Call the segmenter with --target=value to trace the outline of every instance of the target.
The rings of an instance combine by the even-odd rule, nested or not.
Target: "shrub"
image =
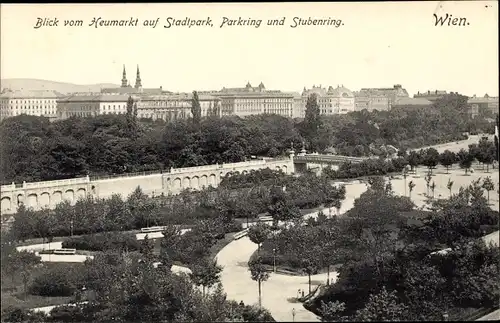
[[[9,307],[2,311],[2,322],[47,322],[47,315],[43,312],[33,312],[35,311],[14,307]]]
[[[137,240],[134,234],[117,232],[109,232],[70,238],[61,243],[63,248],[73,248],[79,250],[97,251],[116,250],[122,251],[120,250],[136,251],[140,250],[140,244]]]
[[[75,285],[70,276],[70,271],[64,269],[58,268],[53,268],[44,272],[40,275],[35,278],[32,283],[29,289],[31,294],[35,295],[44,296],[48,296],[52,297],[57,296],[71,296],[76,291]]]

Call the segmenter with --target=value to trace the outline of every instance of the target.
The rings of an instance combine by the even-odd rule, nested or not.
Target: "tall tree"
[[[428,167],[430,173],[432,176],[432,171],[437,165],[439,161],[439,155],[438,151],[434,148],[429,148],[424,151],[422,163],[424,166]]]
[[[210,260],[206,258],[203,258],[195,264],[192,269],[192,273],[189,275],[196,286],[202,286],[203,297],[206,295],[206,288],[210,288],[220,282],[220,275],[222,271],[222,267],[218,265],[216,260]]]
[[[305,112],[304,127],[304,134],[310,143],[312,151],[318,148],[316,147],[320,128],[321,124],[320,113],[320,109],[317,100],[317,95],[313,93],[309,96],[307,100]]]
[[[269,277],[269,274],[264,266],[262,262],[262,259],[260,257],[256,259],[249,262],[249,270],[251,274],[251,278],[258,283],[259,307],[262,307],[262,282],[267,281]]]
[[[487,176],[483,181],[482,186],[487,192],[487,201],[489,205],[490,197],[490,191],[493,191],[495,188],[494,182],[492,181],[491,177]]]
[[[192,96],[191,108],[191,112],[193,116],[193,122],[195,125],[199,125],[201,121],[201,106],[199,101],[199,97],[197,91],[193,91]]]
[[[468,170],[471,168],[473,160],[474,160],[474,155],[470,152],[463,149],[461,149],[457,155],[457,157],[459,161],[459,166],[463,169],[465,170],[465,174],[467,174]]]
[[[258,249],[257,252],[260,253],[260,249],[261,245],[268,237],[271,231],[268,225],[260,222],[255,225],[250,227],[248,232],[248,236],[252,242],[256,243],[258,245]]]
[[[448,150],[445,150],[444,152],[439,155],[439,161],[446,169],[447,173],[449,173],[449,167],[453,165],[456,161],[456,154]]]
[[[133,140],[137,139],[137,130],[138,128],[136,115],[137,113],[137,108],[134,104],[134,100],[132,96],[129,96],[126,107],[126,114],[127,130],[128,138]]]

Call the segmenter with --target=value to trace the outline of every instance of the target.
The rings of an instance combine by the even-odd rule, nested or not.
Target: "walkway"
[[[477,321],[487,321],[500,320],[500,309],[498,310],[497,310],[476,320]]]
[[[229,244],[219,252],[217,256],[218,264],[224,267],[221,277],[221,280],[228,298],[238,301],[242,300],[246,304],[258,304],[258,283],[252,280],[247,264],[250,257],[257,249],[257,245],[250,241],[247,236]],[[270,277],[267,281],[262,283],[262,306],[270,311],[273,318],[277,321],[292,321],[292,310],[295,309],[295,321],[300,322],[314,321],[318,322],[319,318],[313,313],[305,309],[301,303],[290,303],[287,298],[297,297],[298,289],[308,290],[308,276],[292,276],[270,273]],[[326,283],[327,273],[311,276],[312,284]],[[336,273],[331,273],[329,277],[336,278]]]

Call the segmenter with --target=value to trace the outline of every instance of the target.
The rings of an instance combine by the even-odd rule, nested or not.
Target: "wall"
[[[139,186],[147,195],[176,194],[187,188],[196,189],[209,186],[217,187],[220,183],[221,179],[228,174],[241,173],[268,168],[275,170],[279,169],[288,174],[294,173],[294,166],[292,157],[283,159],[267,159],[228,164],[220,164],[176,169],[172,168],[162,173],[144,174],[127,174],[129,175],[103,177],[92,179],[88,177],[64,180],[5,185],[1,186],[1,214],[11,214],[15,213],[19,204],[21,203],[36,210],[46,207],[52,209],[63,200],[67,200],[73,204],[79,199],[90,195],[102,198],[107,198],[114,194],[120,194],[124,199]]]

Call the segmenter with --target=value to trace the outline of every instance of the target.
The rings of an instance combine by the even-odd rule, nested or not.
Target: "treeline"
[[[494,124],[481,117],[470,120],[466,113],[466,97],[452,95],[436,102],[434,108],[408,109],[398,109],[391,111],[355,112],[344,115],[324,117],[318,115],[317,102],[313,97],[308,104],[307,118],[302,122],[274,115],[258,115],[244,118],[234,117],[210,117],[199,120],[180,120],[169,123],[144,119],[137,120],[132,105],[126,115],[104,115],[87,118],[73,118],[51,123],[46,118],[22,115],[3,120],[0,124],[0,137],[9,139],[0,141],[0,179],[1,183],[41,181],[76,177],[86,175],[115,174],[166,169],[173,167],[184,167],[242,161],[253,156],[264,156],[273,157],[286,154],[292,143],[296,149],[301,149],[303,141],[309,151],[327,152],[334,150],[341,155],[364,156],[373,155],[374,151],[371,146],[379,147],[388,144],[405,149],[463,139],[462,132],[472,131],[493,133]]]
[[[376,159],[368,159],[359,163],[348,162],[341,164],[337,170],[328,167],[323,170],[324,175],[330,179],[343,179],[356,178],[366,176],[375,176],[384,175],[392,173],[400,173],[409,166],[412,172],[416,166],[426,166],[430,173],[436,166],[441,165],[448,170],[456,163],[467,173],[475,160],[484,166],[487,172],[494,161],[498,159],[494,142],[482,137],[478,144],[470,144],[468,150],[462,149],[457,153],[446,150],[440,154],[435,148],[420,149],[420,151],[411,150],[409,154],[403,150],[398,153],[398,157],[390,159],[374,158]]]
[[[178,195],[151,198],[144,194],[140,188],[124,199],[119,195],[114,195],[108,199],[102,199],[90,197],[80,199],[73,205],[66,201],[59,203],[53,210],[47,209],[36,211],[21,205],[15,215],[11,231],[17,241],[33,238],[51,239],[57,236],[84,235],[102,232],[135,230],[145,227],[153,226],[176,225],[193,226],[202,220],[220,219],[225,232],[236,232],[241,228],[235,219],[254,219],[260,214],[268,211],[268,207],[272,202],[274,188],[281,190],[285,188],[285,193],[291,204],[299,208],[313,208],[329,202],[337,193],[337,188],[331,186],[327,179],[310,174],[298,178],[284,173],[267,169],[251,172],[247,175],[239,175],[248,178],[239,184],[229,177],[224,178],[219,188],[210,188],[199,191],[185,191]]]

